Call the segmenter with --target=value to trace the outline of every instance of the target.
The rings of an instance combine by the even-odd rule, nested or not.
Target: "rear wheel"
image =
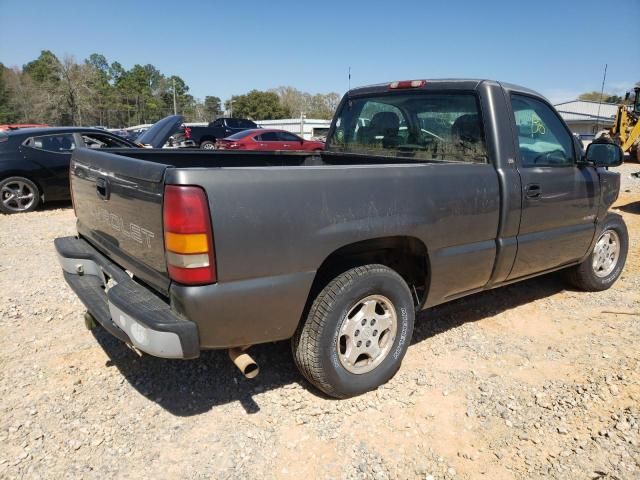
[[[215,149],[215,141],[210,140],[206,140],[202,142],[201,141],[200,148],[203,149]]]
[[[27,212],[35,210],[38,206],[40,202],[40,193],[38,187],[29,179],[22,177],[10,177],[0,181],[0,211],[7,214]]]
[[[354,268],[334,278],[315,299],[304,322],[299,327],[292,340],[292,349],[295,362],[302,374],[313,384],[328,395],[339,398],[354,396],[376,388],[390,380],[398,369],[410,343],[415,316],[412,296],[406,283],[400,275],[383,265],[374,264]]]
[[[567,271],[568,281],[581,290],[590,291],[601,291],[610,288],[621,274],[626,261],[628,249],[628,234],[626,226],[622,218],[615,214],[609,214],[605,219],[602,225],[602,229],[591,254],[583,263]]]

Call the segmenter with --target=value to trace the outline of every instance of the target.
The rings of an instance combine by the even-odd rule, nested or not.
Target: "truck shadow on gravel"
[[[249,414],[260,412],[260,407],[254,399],[254,395],[298,383],[318,396],[324,396],[304,380],[295,367],[291,355],[289,341],[254,346],[251,350],[252,355],[261,367],[261,374],[254,380],[246,380],[231,362],[226,351],[204,351],[199,359],[190,361],[166,360],[146,355],[140,357],[101,328],[92,330],[96,339],[110,358],[105,367],[116,367],[125,378],[138,392],[173,414],[179,416],[192,416],[206,412],[216,406],[238,401]],[[556,294],[567,287],[557,275],[553,274],[494,290],[480,293],[430,309],[419,314],[411,344],[417,343],[469,322],[475,322],[527,303]],[[286,389],[280,393],[286,396]]]
[[[473,323],[528,303],[552,296],[564,290],[574,290],[563,279],[560,273],[552,273],[546,275],[492,290],[481,292],[428,309],[419,313],[416,322],[412,339],[412,345],[439,334],[467,323]]]
[[[628,204],[615,207],[614,206],[614,210],[620,210],[626,213],[639,214],[640,214],[640,201],[636,201],[634,202],[628,203]]]

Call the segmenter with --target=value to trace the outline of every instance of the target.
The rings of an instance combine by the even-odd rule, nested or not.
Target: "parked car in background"
[[[193,146],[204,149],[214,149],[218,140],[223,139],[239,132],[250,129],[255,129],[259,128],[257,124],[250,120],[238,118],[219,118],[205,127],[197,126],[193,126],[189,127],[189,132],[187,140],[191,140]]]
[[[140,128],[138,129],[130,130],[126,130],[125,137],[127,139],[131,141],[135,141],[149,129],[147,128]]]
[[[166,141],[165,132],[175,130],[182,122],[182,117],[172,116],[159,121],[143,135],[139,137],[140,144],[136,143],[104,130],[87,127],[69,127],[23,128],[0,133],[0,212],[9,214],[32,211],[45,202],[70,199],[68,171],[72,153],[79,147],[98,149],[140,148],[142,143],[146,147],[161,148]]]
[[[258,150],[262,151],[275,150],[306,151],[320,151],[324,149],[324,143],[319,141],[306,140],[288,131],[275,129],[252,129],[237,133],[221,140],[216,143],[216,148],[223,150]]]

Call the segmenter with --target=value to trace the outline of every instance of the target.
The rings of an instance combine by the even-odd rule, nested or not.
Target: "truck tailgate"
[[[161,293],[166,294],[170,285],[165,262],[162,219],[162,203],[165,171],[169,165],[131,158],[123,155],[87,149],[78,149],[72,156],[70,171],[71,188],[76,211],[78,232],[106,256]]]

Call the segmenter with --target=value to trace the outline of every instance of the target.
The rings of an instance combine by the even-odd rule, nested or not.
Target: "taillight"
[[[165,245],[167,266],[169,277],[176,282],[189,285],[201,285],[213,283],[217,280],[210,213],[206,196],[204,190],[196,186],[188,186],[166,185],[164,193],[163,216]]]
[[[396,81],[389,84],[389,89],[397,89],[416,88],[424,86],[427,82],[424,80],[409,80],[407,81]]]

